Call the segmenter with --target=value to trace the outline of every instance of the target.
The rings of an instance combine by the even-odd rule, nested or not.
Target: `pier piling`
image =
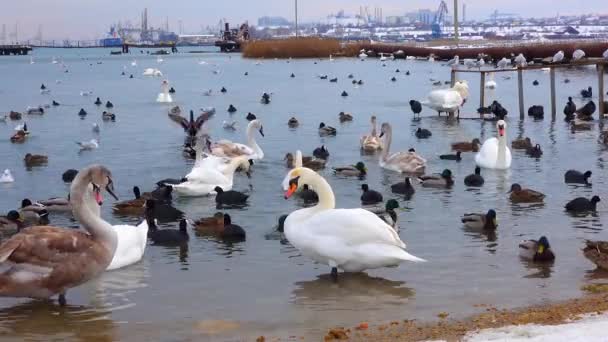
[[[552,67],[550,67],[550,76],[551,104],[551,108],[552,120],[554,121],[556,118],[556,111],[557,113],[556,104],[556,94],[555,73],[555,69]]]
[[[520,67],[517,71],[518,77],[518,98],[519,104],[520,120],[522,120],[525,118],[524,105],[524,99],[523,78],[523,71]]]

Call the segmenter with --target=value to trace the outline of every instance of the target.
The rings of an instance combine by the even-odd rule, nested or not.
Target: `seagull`
[[[572,59],[575,61],[577,61],[585,57],[585,52],[583,50],[579,49],[578,49],[573,52]]]
[[[92,126],[92,128],[93,132],[98,133],[100,132],[100,128],[98,124],[97,123],[93,123]]]
[[[464,65],[469,69],[476,67],[476,60],[474,59],[465,59],[464,61]]]
[[[525,57],[521,52],[514,60],[516,65],[522,67],[527,65],[527,61]]]
[[[80,94],[82,96],[90,96],[94,93],[91,91],[81,91]]]
[[[552,59],[552,62],[555,63],[559,63],[563,61],[564,57],[564,52],[560,50],[560,51],[555,54]]]
[[[608,49],[605,51],[604,51],[603,55],[602,55],[604,59],[607,59],[608,61]]]
[[[453,58],[448,61],[446,65],[451,66],[460,64],[459,63],[459,56],[457,55],[456,54]]]
[[[137,62],[138,61],[134,60],[131,62],[131,66],[135,67],[136,65],[137,67]]]
[[[236,130],[236,121],[233,120],[229,122],[229,121],[224,120],[222,124],[223,128],[227,130]]]
[[[504,69],[511,67],[511,61],[508,59],[504,57],[502,59],[497,62],[497,68]]]
[[[90,141],[86,142],[76,142],[80,147],[81,151],[86,150],[90,150],[97,149],[99,146],[98,140],[96,139],[91,139]]]

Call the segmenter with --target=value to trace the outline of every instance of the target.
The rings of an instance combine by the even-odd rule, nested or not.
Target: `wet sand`
[[[503,310],[482,304],[475,306],[484,311],[464,320],[450,320],[448,312],[441,312],[437,314],[439,321],[430,323],[413,320],[398,320],[383,324],[370,324],[364,321],[355,327],[346,328],[340,327],[329,330],[325,337],[325,341],[347,340],[352,341],[427,341],[432,340],[459,341],[468,333],[483,329],[504,327],[514,325],[536,324],[545,325],[557,325],[580,319],[581,314],[598,314],[608,311],[608,284],[585,286],[584,290],[591,293],[583,297],[556,303],[552,303],[513,310]]]

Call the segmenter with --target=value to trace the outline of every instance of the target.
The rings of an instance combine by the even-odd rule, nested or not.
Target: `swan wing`
[[[128,266],[141,260],[145,250],[147,240],[148,226],[147,222],[144,220],[139,226],[121,225],[116,225],[111,227],[117,233],[117,245],[115,253],[110,264],[106,270],[113,270]]]
[[[430,107],[437,110],[454,110],[458,108],[462,103],[462,98],[458,92],[454,90],[450,89],[438,89],[430,92],[427,98],[429,100],[425,104]]]

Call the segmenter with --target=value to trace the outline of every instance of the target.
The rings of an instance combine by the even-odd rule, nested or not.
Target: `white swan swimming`
[[[137,65],[137,61],[135,59],[131,62],[131,66],[136,67]]]
[[[285,197],[289,197],[302,186],[306,184],[318,194],[319,203],[314,207],[297,210],[289,214],[284,224],[285,235],[289,242],[303,254],[317,262],[331,267],[333,277],[337,276],[338,269],[348,272],[360,272],[365,270],[398,265],[404,261],[422,262],[426,260],[413,256],[405,251],[406,246],[394,229],[373,213],[360,208],[354,209],[335,209],[335,198],[331,187],[325,179],[312,170],[304,167],[299,167],[292,170],[287,174],[290,180]]]
[[[435,110],[440,113],[442,112],[453,113],[459,111],[461,106],[463,105],[469,94],[469,89],[466,81],[460,81],[455,83],[453,87],[448,89],[440,89],[431,91],[427,97],[427,101],[421,103]]]
[[[163,76],[162,72],[158,69],[154,68],[146,68],[143,73],[143,76],[152,76],[161,77]]]
[[[156,101],[160,103],[172,103],[173,101],[171,94],[169,92],[169,83],[167,80],[163,80],[161,84],[161,93],[158,94],[157,99]]]
[[[234,158],[228,161],[228,163],[223,165],[215,164],[217,161],[212,159],[217,157],[210,156],[207,158],[213,158],[207,163],[203,162],[199,168],[195,166],[191,172],[185,177],[188,181],[175,185],[170,185],[176,193],[180,195],[193,197],[211,195],[217,194],[214,189],[219,186],[225,191],[231,190],[233,186],[234,174],[237,168],[242,168],[248,175],[250,164],[249,159],[244,156]],[[221,160],[219,163],[223,163]]]
[[[370,135],[366,135],[362,136],[360,143],[361,143],[361,148],[365,151],[371,152],[382,149],[382,143],[381,139],[377,136],[377,125],[376,121],[377,119],[375,115],[372,115],[371,119],[372,129]]]
[[[497,169],[502,170],[510,168],[512,160],[511,153],[506,141],[506,122],[500,119],[496,124],[498,132],[498,137],[489,138],[484,142],[475,158],[476,164],[481,167],[491,169]]]
[[[381,132],[380,137],[384,137],[384,148],[378,164],[383,168],[393,171],[405,173],[424,173],[426,165],[426,160],[414,152],[397,152],[389,155],[390,147],[392,140],[392,126],[388,123],[383,123],[381,127]]]
[[[260,160],[264,158],[264,153],[255,140],[256,129],[264,137],[263,127],[260,120],[252,120],[248,125],[246,132],[247,136],[247,145],[236,143],[226,140],[221,140],[215,143],[211,147],[211,153],[216,156],[231,158],[241,156],[246,156],[250,159],[255,160]]]
[[[11,173],[12,172],[8,169],[3,170],[5,171],[0,176],[0,183],[10,183],[14,182],[14,178]]]
[[[159,64],[164,62],[164,59],[163,58],[159,56],[156,61],[158,62],[156,63],[160,63]]]

